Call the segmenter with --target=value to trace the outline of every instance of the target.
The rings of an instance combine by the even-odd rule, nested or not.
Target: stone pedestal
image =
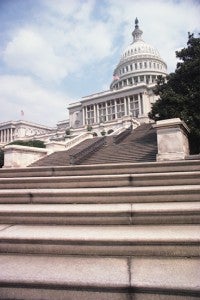
[[[178,160],[185,159],[186,156],[189,155],[189,145],[187,136],[189,132],[189,129],[185,123],[178,118],[173,118],[175,119],[169,119],[155,122],[157,124],[153,126],[157,129],[157,140],[158,148],[157,161],[172,160]]]

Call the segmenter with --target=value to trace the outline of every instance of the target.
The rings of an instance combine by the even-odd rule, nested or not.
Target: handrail
[[[124,139],[131,133],[132,129],[132,125],[128,128],[127,128],[119,134],[117,136],[113,136],[113,141],[115,144],[119,143]]]
[[[83,149],[72,155],[70,155],[70,164],[73,165],[80,163],[80,162],[86,158],[92,153],[96,151],[102,147],[105,143],[106,142],[106,138],[105,136],[101,138],[100,138],[95,141],[90,145]]]

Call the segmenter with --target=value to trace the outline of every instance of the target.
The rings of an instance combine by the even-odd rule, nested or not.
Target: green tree
[[[155,88],[154,93],[159,96],[159,100],[153,104],[151,112],[149,113],[149,117],[155,121],[165,119],[178,117],[183,120],[184,120],[190,129],[189,140],[191,154],[200,153],[200,38],[194,37],[194,34],[189,33],[188,38],[187,47],[181,50],[176,52],[176,57],[180,60],[177,64],[175,72],[168,75],[166,79],[161,76],[158,77],[157,84]]]

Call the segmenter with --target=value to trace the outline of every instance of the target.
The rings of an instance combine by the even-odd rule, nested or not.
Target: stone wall
[[[10,145],[4,147],[4,168],[21,167],[25,167],[36,161],[41,158],[47,155],[47,150],[42,148],[29,147],[17,145]]]

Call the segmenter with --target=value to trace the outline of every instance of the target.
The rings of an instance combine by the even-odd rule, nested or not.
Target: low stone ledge
[[[14,168],[25,167],[36,161],[41,158],[47,155],[47,150],[43,148],[30,147],[18,145],[8,145],[3,148],[4,154],[4,164],[3,168]]]

